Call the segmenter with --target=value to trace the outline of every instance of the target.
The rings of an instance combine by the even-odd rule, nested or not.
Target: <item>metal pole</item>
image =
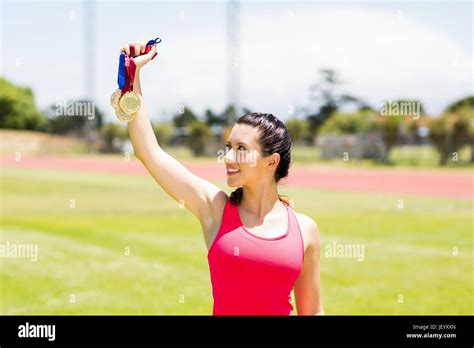
[[[86,0],[84,3],[84,57],[85,91],[87,102],[92,102],[95,108],[94,99],[95,101],[95,4],[94,0]],[[92,128],[90,122],[97,122],[94,120],[85,119],[84,128],[87,147],[87,151],[91,152],[91,141],[92,143],[91,132]]]
[[[236,120],[237,116],[240,112],[240,58],[239,35],[240,22],[239,21],[240,9],[238,0],[229,0],[227,4],[228,32],[228,91],[229,105],[234,105],[234,112],[229,121],[232,125]]]

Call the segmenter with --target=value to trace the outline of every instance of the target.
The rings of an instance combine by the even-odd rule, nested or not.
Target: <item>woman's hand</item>
[[[153,58],[157,54],[156,43],[154,44],[148,53],[145,53],[146,47],[146,42],[140,41],[141,42],[130,43],[122,48],[119,52],[125,52],[129,56],[131,56],[131,51],[134,51],[134,61],[136,65],[136,69],[139,70]],[[131,50],[132,46],[134,48]]]

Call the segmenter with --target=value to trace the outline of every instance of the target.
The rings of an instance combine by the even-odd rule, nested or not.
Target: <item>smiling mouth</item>
[[[230,176],[240,173],[240,170],[235,169],[227,168],[227,175]]]

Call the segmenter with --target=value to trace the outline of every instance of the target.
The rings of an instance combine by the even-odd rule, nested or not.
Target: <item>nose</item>
[[[227,150],[226,149],[226,153],[224,157],[224,162],[227,163],[235,163],[235,155],[233,149]]]

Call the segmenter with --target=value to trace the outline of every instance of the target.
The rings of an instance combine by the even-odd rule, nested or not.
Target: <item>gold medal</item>
[[[118,107],[120,98],[121,96],[121,89],[116,89],[118,90],[115,90],[111,96],[111,97],[110,101],[113,108],[116,109]]]
[[[127,92],[123,95],[122,96],[119,101],[119,105],[122,111],[130,115],[134,114],[138,112],[141,106],[141,100],[140,96],[136,93],[132,91],[128,91],[130,92]]]
[[[136,116],[136,113],[130,114],[125,113],[121,108],[119,104],[116,109],[115,107],[115,114],[118,119],[123,122],[129,122],[133,120]]]

